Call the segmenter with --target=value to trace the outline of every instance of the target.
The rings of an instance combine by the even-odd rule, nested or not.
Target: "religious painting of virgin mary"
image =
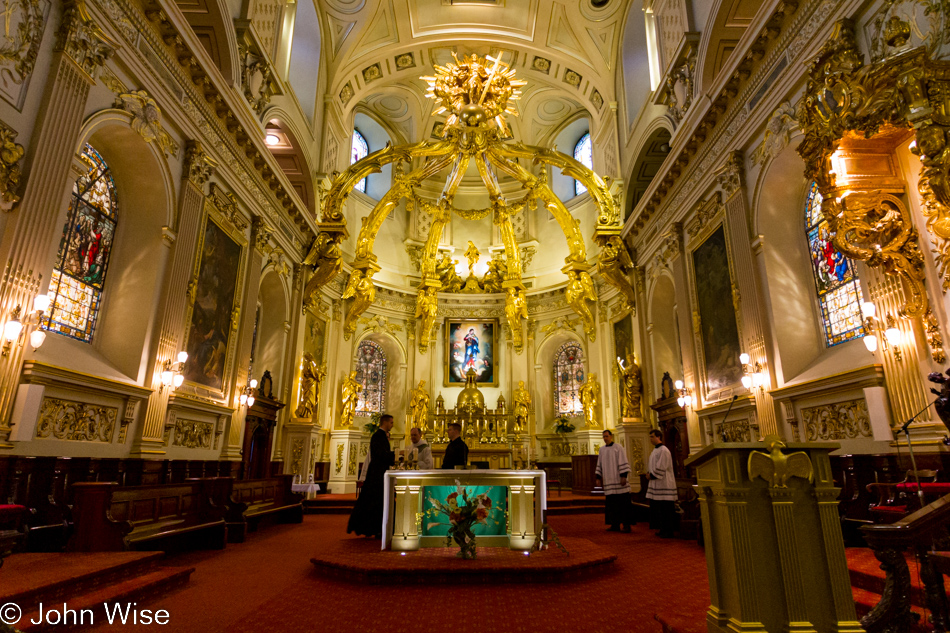
[[[480,321],[458,321],[446,320],[447,341],[446,346],[445,386],[464,385],[466,373],[470,369],[475,370],[477,383],[487,386],[498,386],[498,381],[495,352],[497,324],[496,320]]]
[[[215,389],[223,389],[228,347],[232,329],[232,314],[242,250],[240,245],[230,238],[227,233],[209,218],[206,224],[202,245],[201,256],[187,345],[188,358],[183,371],[186,380]]]

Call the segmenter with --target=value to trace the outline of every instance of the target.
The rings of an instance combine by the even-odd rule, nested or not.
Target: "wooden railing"
[[[950,624],[950,612],[942,573],[937,564],[934,549],[935,541],[945,539],[950,521],[950,495],[946,495],[895,523],[864,526],[860,529],[885,573],[885,584],[881,601],[860,621],[868,633],[879,633],[911,630],[914,620],[911,611],[911,578],[905,555],[909,549],[916,554],[920,567],[920,577],[923,582],[925,603],[931,615],[931,620],[935,633],[946,633]]]

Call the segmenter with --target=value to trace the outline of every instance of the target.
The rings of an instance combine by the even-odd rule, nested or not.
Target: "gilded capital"
[[[252,219],[252,230],[254,243],[257,250],[263,252],[273,232],[272,228],[268,226],[263,217],[259,216],[254,216]]]
[[[186,145],[185,158],[183,172],[183,178],[190,182],[200,189],[205,185],[214,172],[217,163],[205,152],[200,142],[195,140],[189,140]]]
[[[91,19],[82,0],[65,0],[64,4],[61,24],[56,34],[55,50],[64,52],[68,56],[90,76],[94,77],[98,69],[102,67],[115,50],[116,45]]]
[[[729,153],[724,163],[717,172],[716,179],[726,198],[730,197],[743,186],[745,177],[744,170],[744,157],[741,151],[737,150]]]

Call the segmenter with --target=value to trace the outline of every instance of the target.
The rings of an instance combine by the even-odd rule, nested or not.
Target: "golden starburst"
[[[515,71],[502,61],[502,54],[495,57],[487,56],[483,59],[474,54],[463,58],[461,62],[453,52],[454,63],[435,67],[436,75],[421,77],[429,84],[426,96],[440,101],[440,106],[434,111],[433,115],[449,112],[445,127],[454,126],[459,122],[468,127],[476,127],[492,120],[504,135],[508,128],[504,118],[505,114],[518,115],[514,102],[521,97],[520,87],[527,83],[523,80],[514,79]]]

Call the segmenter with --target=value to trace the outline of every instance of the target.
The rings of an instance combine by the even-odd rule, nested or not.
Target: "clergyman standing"
[[[461,438],[461,424],[454,422],[449,424],[446,432],[450,440],[446,447],[442,465],[442,469],[453,469],[459,466],[466,466],[468,461],[468,447]]]
[[[406,452],[411,453],[414,449],[417,455],[416,466],[418,470],[428,470],[433,468],[433,458],[430,446],[424,437],[420,428],[417,427],[410,430],[410,437],[411,443]]]
[[[394,422],[393,416],[385,414],[381,417],[379,427],[370,440],[369,465],[364,483],[349,520],[346,532],[379,538],[382,533],[382,524],[384,500],[384,477],[387,470],[394,464],[395,456],[390,447],[388,432],[392,429]]]
[[[654,447],[648,462],[648,474],[649,482],[646,496],[650,503],[651,523],[659,528],[657,535],[663,538],[674,538],[675,506],[677,499],[677,488],[673,470],[672,456],[669,450],[663,443],[663,432],[657,429],[652,429],[649,435],[650,440]]]
[[[632,510],[630,490],[627,481],[630,470],[629,462],[624,447],[613,442],[613,433],[609,430],[604,430],[603,435],[604,444],[599,451],[595,475],[597,480],[601,481],[605,495],[605,523],[609,525],[608,531],[620,531],[623,524],[623,532],[630,532],[632,526],[635,522],[632,518]]]

